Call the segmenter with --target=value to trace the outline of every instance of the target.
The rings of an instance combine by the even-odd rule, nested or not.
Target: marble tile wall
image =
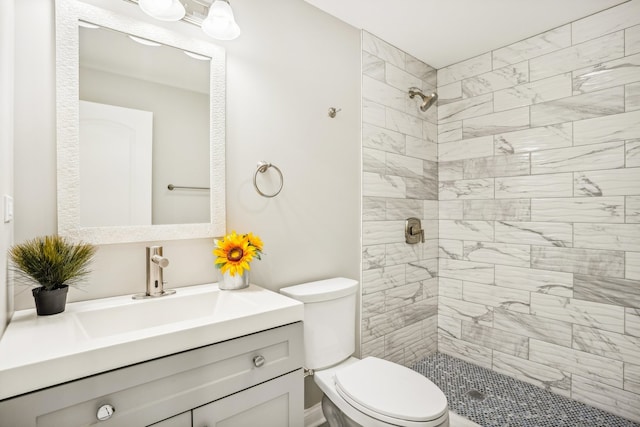
[[[438,350],[521,379],[640,423],[640,0],[633,0],[533,37],[438,70],[438,86],[439,250]],[[395,189],[395,180],[386,180]]]
[[[426,113],[419,110],[419,100],[409,98],[408,91],[409,87],[420,87],[427,95],[436,89],[436,70],[367,32],[362,32],[362,105],[363,191],[361,349],[361,356],[377,356],[408,366],[437,349],[438,231],[437,107],[433,106]],[[405,220],[410,217],[421,218],[426,242],[412,245],[405,243],[404,230]]]

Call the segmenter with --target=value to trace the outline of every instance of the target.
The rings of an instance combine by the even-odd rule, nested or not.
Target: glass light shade
[[[185,15],[186,11],[180,0],[138,0],[139,6],[143,12],[156,19],[164,21],[180,21]]]
[[[232,9],[227,1],[223,0],[214,0],[214,1],[209,10],[208,16],[202,23],[202,30],[209,36],[219,40],[232,40],[238,37],[241,33],[240,29],[235,21]]]

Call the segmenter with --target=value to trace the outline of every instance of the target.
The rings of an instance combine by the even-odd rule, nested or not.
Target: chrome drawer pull
[[[265,359],[262,355],[258,355],[253,358],[253,360],[254,366],[258,368],[262,367],[265,363],[266,361]]]
[[[100,421],[104,421],[110,419],[114,413],[115,412],[115,408],[111,405],[110,404],[106,404],[101,406],[98,410],[96,415],[98,420]]]

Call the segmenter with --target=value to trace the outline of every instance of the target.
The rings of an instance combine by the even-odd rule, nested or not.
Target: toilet
[[[324,415],[331,427],[388,427],[392,426],[415,427],[448,427],[449,423],[447,400],[443,392],[427,378],[409,368],[375,357],[367,357],[361,360],[351,356],[355,350],[356,297],[358,281],[344,278],[333,278],[279,289],[281,293],[304,303],[304,333],[305,367],[314,371],[314,380],[324,394],[322,405]]]

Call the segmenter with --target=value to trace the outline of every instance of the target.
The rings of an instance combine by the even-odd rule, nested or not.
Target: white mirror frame
[[[226,64],[224,49],[202,40],[195,39],[161,27],[75,0],[56,0],[56,60],[57,134],[57,189],[58,233],[73,240],[96,244],[104,244],[201,238],[225,235],[226,219],[225,194],[225,74]],[[98,227],[81,227],[79,215],[80,174],[79,163],[79,19],[105,27],[199,54],[211,57],[210,70],[210,223],[192,224]]]

